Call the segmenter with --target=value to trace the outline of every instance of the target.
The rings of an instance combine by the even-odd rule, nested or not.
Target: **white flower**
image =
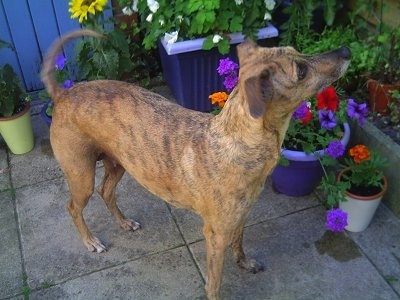
[[[264,16],[264,20],[266,20],[267,21],[272,19],[272,17],[270,13],[268,12],[266,12]]]
[[[214,35],[212,40],[214,44],[218,43],[219,41],[223,39],[222,36],[221,36],[217,34],[215,35]]]
[[[133,10],[132,9],[128,7],[124,7],[122,10],[122,13],[125,15],[131,16],[133,14]]]
[[[159,8],[159,3],[157,1],[153,0],[147,0],[147,4],[149,8],[152,13],[156,13]]]
[[[182,15],[178,15],[177,18],[180,24],[182,22],[184,18],[183,17]]]
[[[243,0],[235,0],[236,5],[241,5],[243,2]]]
[[[132,6],[130,7],[125,7],[122,9],[122,13],[125,15],[131,16],[133,13],[134,12],[138,12],[138,7],[137,9],[138,1],[140,0],[134,0]]]
[[[306,104],[309,109],[311,108],[312,104],[310,101],[307,101]]]
[[[178,31],[174,31],[176,32],[166,33],[165,33],[164,37],[164,41],[168,42],[166,43],[168,44],[172,44],[176,42],[178,37]]]
[[[140,0],[134,0],[131,8],[134,12],[138,12],[138,6],[137,8],[138,2]]]
[[[159,19],[159,22],[160,26],[164,26],[165,22],[163,19]]]
[[[146,18],[146,22],[147,20],[150,24],[151,23],[153,18],[153,14],[149,14]]]
[[[273,0],[264,0],[266,8],[270,11],[275,7],[275,1]]]

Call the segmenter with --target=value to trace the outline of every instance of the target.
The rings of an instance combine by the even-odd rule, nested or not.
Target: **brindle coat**
[[[302,55],[290,47],[274,48],[263,48],[248,40],[237,47],[240,66],[239,81],[221,113],[216,116],[189,110],[167,101],[163,97],[142,88],[123,82],[103,80],[79,83],[68,89],[58,87],[54,78],[54,61],[63,44],[75,37],[84,35],[100,37],[97,33],[87,30],[69,33],[53,46],[44,63],[42,79],[55,104],[50,136],[54,153],[67,179],[71,195],[68,205],[68,210],[87,248],[92,251],[102,252],[106,247],[91,234],[84,220],[82,212],[93,192],[96,160],[103,159],[105,173],[99,192],[120,226],[127,230],[137,230],[140,224],[126,218],[116,205],[115,189],[125,170],[148,190],[169,203],[192,210],[202,217],[204,224],[203,230],[207,251],[207,274],[206,291],[208,299],[219,299],[221,279],[225,250],[231,244],[235,260],[240,266],[254,272],[261,270],[261,266],[254,260],[246,258],[242,246],[244,223],[252,205],[263,188],[266,179],[278,161],[280,150],[292,113],[301,102],[338,79],[346,71],[350,58],[350,51],[345,48],[314,56]]]

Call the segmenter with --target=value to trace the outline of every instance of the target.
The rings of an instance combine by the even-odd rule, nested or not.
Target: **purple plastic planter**
[[[282,149],[281,154],[289,160],[289,166],[283,166],[277,165],[271,175],[272,183],[275,190],[286,195],[296,197],[305,196],[309,194],[317,187],[321,180],[323,175],[323,170],[317,158],[314,154],[306,154],[305,152],[288,150]],[[344,135],[341,142],[345,147],[348,143],[350,138],[350,128],[348,123],[344,123]],[[324,150],[317,151],[320,155],[324,155]]]
[[[224,91],[223,82],[216,70],[219,64],[221,58],[229,56],[233,61],[238,62],[236,51],[236,47],[231,47],[231,51],[228,55],[222,56],[216,48],[209,50],[201,50],[204,38],[199,39],[190,40],[168,44],[163,40],[160,41],[159,48],[164,78],[173,93],[178,104],[190,109],[206,112],[211,111],[211,104],[208,96],[215,92]],[[278,36],[278,31],[274,26],[270,25],[259,30],[258,36],[259,42],[266,39]],[[231,39],[230,44],[237,44],[245,40],[242,33],[230,34]]]

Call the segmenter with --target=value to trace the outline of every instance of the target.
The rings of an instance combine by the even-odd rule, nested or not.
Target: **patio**
[[[205,265],[205,252],[200,219],[190,212],[171,207],[150,194],[126,174],[120,183],[117,191],[118,203],[125,214],[141,223],[142,229],[135,232],[125,232],[116,225],[101,199],[96,193],[85,211],[88,226],[105,244],[110,250],[101,254],[86,252],[65,208],[69,196],[65,180],[52,153],[49,141],[49,130],[38,114],[39,105],[33,108],[33,121],[36,148],[28,154],[19,156],[8,153],[3,143],[0,147],[0,299],[47,299],[204,299]],[[325,210],[319,203],[315,193],[307,197],[293,198],[274,193],[268,181],[265,189],[253,208],[245,229],[245,251],[263,263],[266,271],[256,274],[249,274],[239,269],[232,260],[228,250],[223,276],[222,299],[400,299],[400,220],[382,203],[369,228],[361,233],[330,234],[324,227]],[[163,86],[155,90],[170,97],[168,89]],[[96,180],[101,180],[102,170],[99,164]]]

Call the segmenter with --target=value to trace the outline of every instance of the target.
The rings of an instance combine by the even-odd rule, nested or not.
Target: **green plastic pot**
[[[0,133],[11,152],[15,154],[24,154],[32,150],[34,146],[34,139],[31,121],[30,110],[30,105],[26,104],[24,110],[17,114],[7,118],[0,118]]]

